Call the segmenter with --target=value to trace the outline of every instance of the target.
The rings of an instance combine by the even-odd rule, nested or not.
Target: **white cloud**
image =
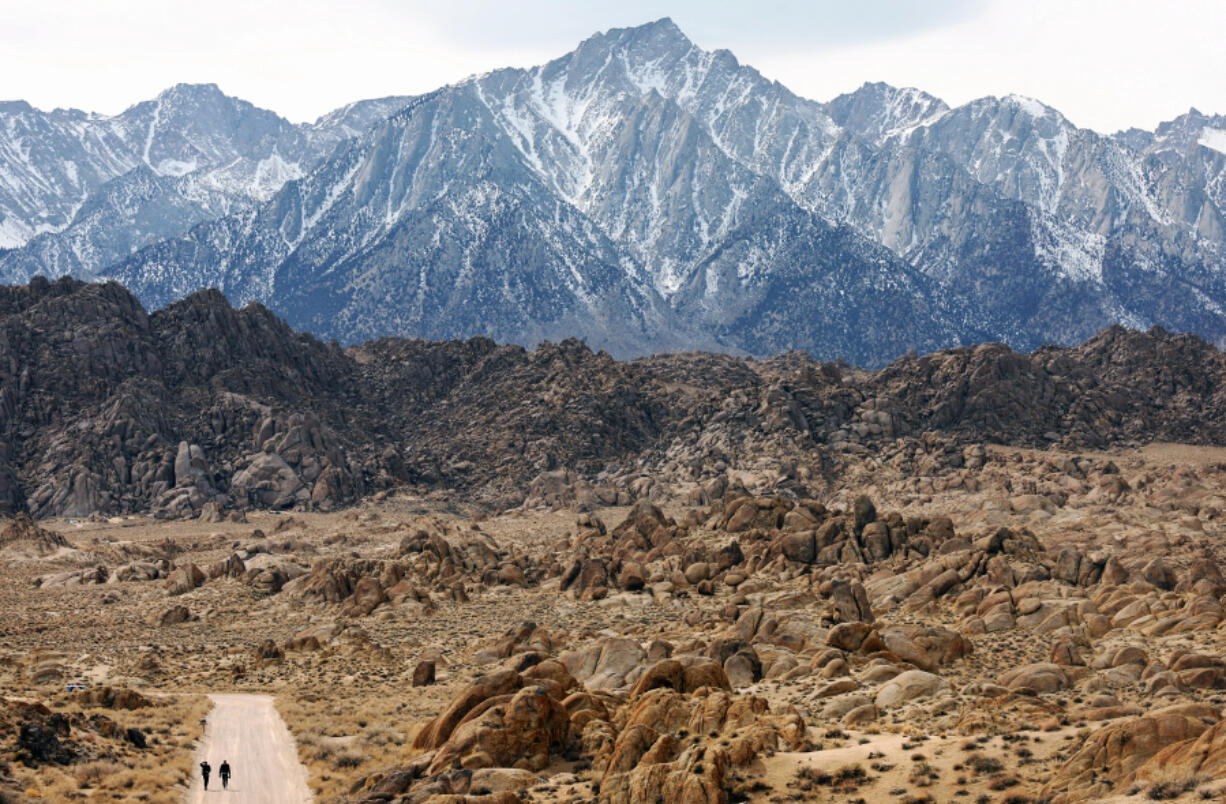
[[[309,119],[353,100],[384,95],[421,93],[478,72],[523,60],[545,58],[546,53],[516,49],[510,36],[508,49],[477,49],[450,42],[414,7],[384,0],[355,0],[345,3],[305,0],[292,3],[215,0],[207,4],[152,0],[0,0],[0,98],[28,100],[39,107],[69,106],[113,114],[178,82],[217,83],[224,90],[297,120]]]
[[[501,66],[529,66],[559,55],[596,30],[671,15],[701,47],[723,47],[802,94],[823,100],[873,79],[919,87],[957,103],[988,94],[1020,93],[1037,97],[1066,113],[1076,123],[1108,131],[1131,125],[1150,127],[1195,105],[1205,111],[1226,112],[1226,49],[1217,41],[1226,27],[1226,4],[1213,0],[1172,0],[1162,4],[1137,0],[949,0],[941,2],[797,0],[721,1],[594,0],[582,5],[559,0],[415,2],[376,0],[274,2],[251,0],[214,0],[208,4],[153,0],[0,0],[0,99],[26,99],[40,107],[73,106],[112,114],[177,82],[216,82],[226,91],[297,120],[309,119],[352,100],[380,95],[417,93]]]
[[[758,44],[773,48],[806,48],[819,44],[860,42],[885,39],[937,27],[976,15],[988,0],[858,0],[852,4],[844,0],[689,0],[586,0],[580,5],[571,0],[518,0],[512,3],[493,3],[488,0],[450,0],[445,4],[425,3],[426,17],[457,40],[485,46],[497,46],[506,41],[510,32],[521,44],[565,50],[576,41],[598,30],[637,25],[668,15],[689,35],[703,44],[731,34],[739,45]]]
[[[1035,97],[1063,112],[1075,124],[1108,132],[1132,126],[1150,128],[1195,106],[1206,112],[1226,113],[1226,49],[1221,46],[1221,33],[1226,30],[1226,4],[1213,0],[1174,0],[1164,3],[1131,0],[1028,0],[1024,3],[997,0],[978,18],[897,40],[782,54],[765,49],[746,49],[742,58],[801,94],[824,100],[873,80],[922,88],[956,106],[977,97],[1015,93]]]

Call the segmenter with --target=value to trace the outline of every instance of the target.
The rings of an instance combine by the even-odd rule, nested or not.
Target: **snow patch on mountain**
[[[1202,131],[1198,139],[1198,143],[1206,147],[1222,153],[1226,154],[1226,130],[1205,127]]]
[[[158,162],[154,169],[159,175],[165,176],[180,177],[196,171],[200,166],[198,162],[194,161],[184,161],[173,159],[165,159]]]
[[[1099,234],[1082,232],[1052,216],[1035,216],[1032,223],[1032,237],[1035,244],[1036,257],[1054,270],[1056,274],[1072,281],[1103,284],[1103,263],[1107,242],[1107,238]]]
[[[1055,113],[1055,111],[1036,99],[1027,96],[1016,94],[1010,94],[1004,99],[1009,103],[1014,105],[1025,113],[1033,117],[1039,118],[1047,116],[1050,113]]]
[[[10,217],[0,218],[0,249],[15,249],[25,244],[34,235],[30,227]]]

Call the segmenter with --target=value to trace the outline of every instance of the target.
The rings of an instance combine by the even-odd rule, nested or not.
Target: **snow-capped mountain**
[[[0,278],[21,283],[36,273],[89,277],[145,245],[185,232],[193,225],[266,201],[290,179],[300,178],[312,169],[340,142],[408,103],[409,98],[388,98],[352,104],[308,125],[296,126],[272,113],[223,94],[215,85],[178,85],[111,118],[72,110],[39,111],[22,102],[0,104],[0,248],[23,249],[0,253]]]
[[[714,131],[693,113],[648,84],[658,80],[657,46],[667,52],[679,33],[670,23],[591,39],[575,53],[534,70],[500,70],[424,97],[344,147],[316,172],[287,186],[259,210],[228,217],[151,248],[108,272],[154,305],[171,301],[199,282],[217,286],[237,301],[265,300],[291,321],[324,336],[350,340],[392,332],[437,337],[480,334],[518,342],[577,335],[621,355],[692,346],[766,352],[793,346],[865,361],[912,348],[932,348],[962,333],[931,305],[927,281],[886,249],[794,202],[774,180],[741,163],[719,144],[732,130]],[[872,299],[902,315],[874,318],[843,299]],[[718,118],[719,97],[696,93],[692,103],[709,119]]]
[[[120,279],[152,306],[215,285],[236,301],[262,300],[296,326],[348,342],[385,334],[447,337],[482,334],[526,344],[574,334],[622,355],[689,346],[761,353],[799,348],[872,365],[917,350],[987,339],[1005,340],[1020,348],[1079,340],[1115,321],[1141,327],[1156,324],[1226,340],[1226,120],[1194,111],[1153,131],[1107,136],[1074,126],[1055,109],[1019,96],[984,98],[953,109],[930,94],[873,83],[824,104],[797,96],[723,51],[703,51],[668,20],[591,36],[572,53],[533,69],[501,69],[411,100],[348,107],[306,128],[246,107],[230,116],[198,103],[198,120],[179,117],[160,140],[155,134],[170,117],[161,98],[73,138],[54,128],[53,140],[91,155],[87,170],[65,161],[38,162],[47,179],[0,195],[6,213],[26,230],[59,226],[0,258],[0,272],[67,271]],[[39,219],[7,212],[38,188],[65,186],[59,212],[47,198]]]

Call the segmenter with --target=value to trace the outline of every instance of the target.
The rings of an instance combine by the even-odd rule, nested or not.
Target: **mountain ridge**
[[[55,242],[0,254],[0,277],[14,282],[51,263],[80,276],[119,279],[155,307],[203,286],[216,286],[239,303],[259,299],[303,328],[350,343],[383,334],[491,337],[528,344],[575,334],[624,357],[686,347],[768,354],[793,348],[878,366],[907,351],[997,339],[1028,350],[1048,341],[1076,342],[1117,321],[1141,329],[1156,324],[1226,340],[1226,155],[1200,143],[1220,118],[1190,113],[1146,136],[1131,131],[1109,136],[1075,127],[1056,110],[1023,96],[988,97],[955,108],[926,93],[870,82],[825,104],[801,98],[724,51],[704,51],[667,18],[646,25],[595,33],[570,53],[534,68],[501,68],[412,99],[360,126],[338,123],[343,109],[320,118],[340,134],[314,168],[277,173],[266,199],[198,198],[182,216],[177,211],[195,172],[142,185],[141,209],[170,212],[134,223],[120,237],[95,224],[84,242],[68,229]]]
[[[16,178],[0,186],[0,247],[10,246],[8,253],[0,252],[0,276],[19,282],[50,265],[87,277],[143,245],[181,233],[191,226],[267,199],[287,180],[301,175],[357,127],[364,128],[376,117],[408,100],[400,97],[357,102],[320,118],[316,123],[295,126],[272,112],[222,93],[216,84],[176,84],[150,100],[138,102],[113,117],[72,110],[40,111],[26,104],[8,115],[6,137],[0,137],[0,168]],[[99,232],[97,222],[77,216],[92,197],[105,194],[137,196],[138,200],[121,210],[122,216]],[[149,179],[139,172],[148,169],[162,186],[157,194],[180,208],[180,215],[162,219],[132,187]],[[103,253],[101,260],[90,259],[91,246]],[[26,256],[12,246],[29,248]]]

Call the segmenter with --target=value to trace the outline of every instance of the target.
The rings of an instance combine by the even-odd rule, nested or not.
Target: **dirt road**
[[[209,714],[205,733],[194,762],[194,782],[186,797],[187,804],[303,804],[314,800],[308,786],[306,769],[299,763],[293,738],[274,707],[272,697],[257,695],[219,694],[210,696],[215,706]],[[217,769],[228,759],[232,772],[229,788],[223,791]],[[204,791],[198,764],[206,759],[213,768],[208,791]]]

